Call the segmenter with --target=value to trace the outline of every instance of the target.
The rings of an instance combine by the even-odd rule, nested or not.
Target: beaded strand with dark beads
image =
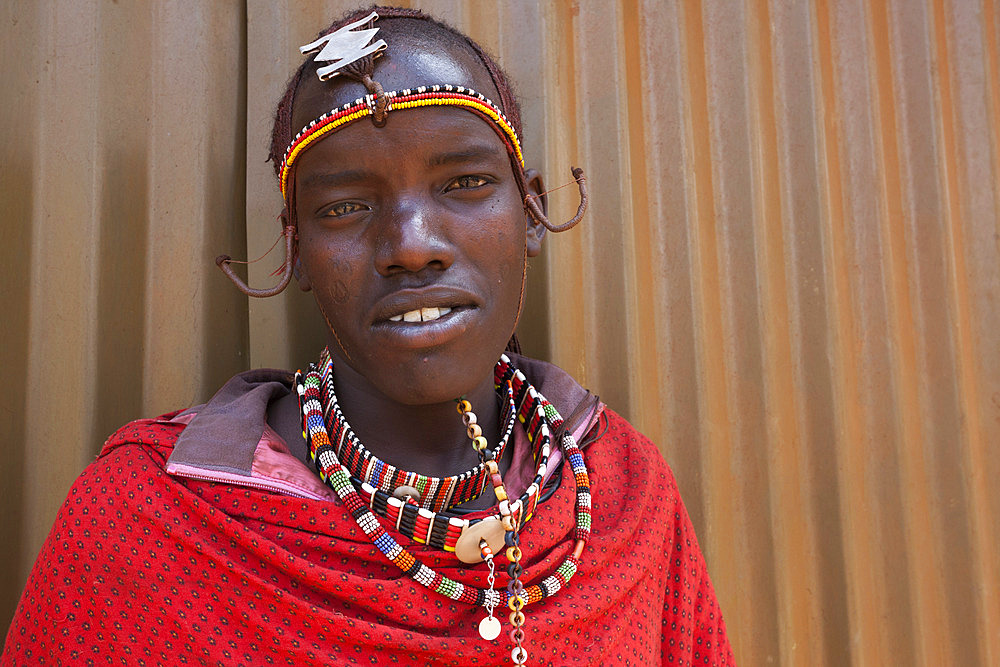
[[[525,618],[523,610],[526,600],[523,584],[520,580],[520,575],[523,570],[520,561],[522,556],[517,529],[517,524],[512,515],[508,496],[499,469],[498,463],[487,450],[487,441],[482,435],[482,430],[468,400],[461,398],[457,400],[457,408],[467,428],[467,434],[481,459],[485,465],[497,499],[505,535],[506,555],[509,562],[507,569],[509,580],[507,588],[509,594],[508,605],[510,610],[509,619],[513,627],[509,635],[515,647],[510,655],[513,665],[525,665],[528,654],[522,645],[524,637],[523,625]],[[495,619],[491,608],[489,614],[480,624],[480,633],[485,638],[493,633]],[[492,580],[492,555],[484,540],[480,545],[483,550],[483,558],[489,563]],[[490,633],[483,632],[488,626]]]

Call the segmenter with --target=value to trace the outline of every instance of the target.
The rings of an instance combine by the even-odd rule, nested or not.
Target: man
[[[513,336],[524,298],[526,259],[540,252],[548,222],[541,176],[522,164],[517,106],[502,70],[469,39],[414,11],[379,8],[354,13],[322,33],[278,109],[272,154],[285,200],[286,272],[277,290],[244,290],[258,297],[279,291],[294,273],[301,289],[311,291],[327,324],[327,348],[304,374],[254,370],[235,377],[206,405],[122,427],[75,484],[39,557],[6,640],[5,665],[122,660],[130,664],[296,664],[361,663],[438,664],[728,664],[733,661],[711,584],[671,474],[654,446],[557,368],[518,356]]]

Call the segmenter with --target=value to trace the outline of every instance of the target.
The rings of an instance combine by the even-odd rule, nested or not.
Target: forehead
[[[388,47],[375,62],[373,78],[386,92],[425,85],[450,84],[472,88],[499,104],[499,94],[488,72],[474,51],[456,37],[443,33],[437,28],[423,32],[414,29],[402,31],[403,22],[389,20],[378,26],[380,30],[376,37],[386,40]],[[351,102],[366,95],[368,91],[361,83],[340,75],[326,81],[320,81],[313,67],[308,67],[295,94],[292,112],[292,126],[297,130],[331,109]]]

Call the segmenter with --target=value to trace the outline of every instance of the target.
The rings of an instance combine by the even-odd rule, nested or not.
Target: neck
[[[475,466],[479,460],[454,401],[421,405],[401,404],[388,398],[347,365],[334,359],[334,384],[342,411],[357,436],[367,449],[378,458],[397,467],[429,476],[442,477],[458,474]],[[492,372],[464,397],[469,400],[491,448],[496,446],[499,439],[500,412]]]

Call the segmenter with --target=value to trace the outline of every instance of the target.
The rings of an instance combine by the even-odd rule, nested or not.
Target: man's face
[[[298,222],[301,287],[311,289],[331,329],[328,347],[342,368],[345,363],[372,389],[400,403],[417,404],[446,401],[473,390],[487,377],[515,327],[521,301],[526,254],[537,254],[539,247],[534,231],[526,236],[526,217],[505,146],[486,121],[464,110],[439,107],[390,112],[385,127],[377,128],[367,119],[355,122],[316,143],[302,155],[296,169],[294,203]],[[321,100],[303,112],[296,101],[295,117],[314,117],[345,100],[318,94]],[[421,74],[403,71],[406,64],[393,63],[391,80]],[[454,83],[490,85],[473,76]],[[417,79],[406,86],[453,81]]]

